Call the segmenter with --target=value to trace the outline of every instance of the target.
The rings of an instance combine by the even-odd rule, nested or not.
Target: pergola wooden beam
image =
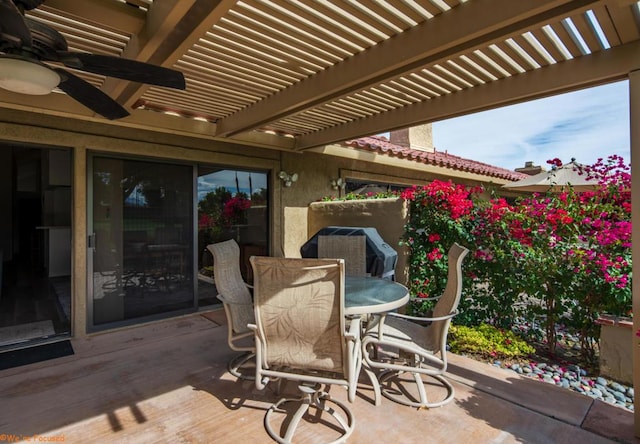
[[[145,24],[146,15],[143,10],[131,7],[124,3],[115,2],[111,0],[46,0],[43,7],[57,9],[68,13],[78,17],[84,22],[89,21],[96,23],[108,23],[112,29],[126,32],[133,35],[139,33]]]
[[[581,10],[586,10],[602,2],[601,0],[487,0],[482,2],[470,2],[461,5],[375,46],[261,101],[218,122],[217,136],[228,136],[260,127],[288,115],[294,114],[387,80],[410,73],[423,67],[504,39],[506,35],[524,32]]]
[[[148,13],[147,21],[140,33],[133,38],[123,53],[123,57],[160,66],[172,67],[182,54],[198,40],[202,34],[212,27],[219,19],[236,2],[232,0],[166,0],[161,2],[154,2]],[[137,99],[144,94],[149,85],[124,82],[108,79],[103,89],[127,108],[132,107]]]
[[[570,60],[526,73],[429,100],[325,130],[320,133],[298,137],[297,149],[302,150],[378,133],[435,121],[541,98],[611,82],[626,79],[631,71],[640,69],[640,43],[636,42],[584,57]]]

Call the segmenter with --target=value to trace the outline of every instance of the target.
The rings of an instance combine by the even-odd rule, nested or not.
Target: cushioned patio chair
[[[431,317],[416,317],[395,313],[388,313],[376,316],[367,328],[362,340],[363,358],[371,368],[380,371],[379,379],[383,396],[405,405],[420,408],[430,408],[442,406],[454,398],[454,388],[444,376],[447,366],[446,342],[451,319],[456,315],[462,288],[462,263],[469,250],[455,243],[448,252],[448,280],[443,294],[438,298]],[[433,402],[428,399],[423,374],[433,378],[446,388],[446,394],[443,399]],[[404,385],[407,381],[401,377],[406,373],[410,375],[409,382],[413,389],[407,389]]]
[[[253,373],[241,372],[240,368],[255,358],[255,347],[252,340],[253,333],[246,325],[255,322],[252,297],[248,286],[243,280],[240,270],[240,252],[239,247],[235,240],[228,240],[223,242],[208,245],[207,249],[212,253],[214,260],[214,282],[218,293],[217,297],[223,304],[228,325],[228,343],[230,348],[235,351],[239,351],[243,353],[231,359],[228,364],[228,369],[231,374],[239,378],[248,379],[253,379]]]
[[[366,267],[366,236],[318,235],[318,258],[342,258],[345,262],[345,274],[348,276],[366,276],[367,272]]]
[[[353,432],[354,418],[346,405],[332,398],[322,389],[322,385],[337,385],[347,387],[349,401],[353,401],[361,365],[360,324],[358,319],[352,321],[346,332],[344,312],[344,261],[340,259],[311,259],[256,257],[250,258],[254,273],[254,296],[256,324],[250,327],[255,330],[256,354],[256,387],[263,390],[269,381],[282,379],[297,381],[302,395],[298,399],[283,398],[270,407],[265,417],[265,428],[273,439],[282,443],[290,443],[300,422],[311,410],[317,414],[311,423],[332,424],[325,432],[340,433],[339,440],[344,440]],[[279,434],[272,424],[274,416],[282,412],[287,402],[299,402],[299,406],[292,416],[286,416]]]

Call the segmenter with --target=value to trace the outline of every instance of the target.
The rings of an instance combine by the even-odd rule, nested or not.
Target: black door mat
[[[12,350],[0,353],[0,370],[8,369],[34,363],[48,360],[66,356],[73,355],[74,351],[69,340],[35,346],[16,350]]]

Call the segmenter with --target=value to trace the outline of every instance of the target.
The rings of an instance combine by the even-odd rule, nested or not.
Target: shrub
[[[444,289],[447,279],[448,260],[447,255],[449,247],[455,242],[469,246],[470,217],[473,206],[471,195],[479,190],[448,182],[436,180],[425,186],[408,188],[400,196],[409,202],[409,221],[406,225],[402,244],[409,248],[409,287],[415,298],[410,310],[412,314],[425,314],[433,304],[429,299],[440,295]]]
[[[408,248],[409,279],[408,284],[412,297],[409,314],[424,315],[432,308],[434,299],[442,294],[447,280],[447,251],[455,241],[471,250],[463,265],[463,292],[456,321],[457,325],[476,326],[487,323],[508,331],[519,325],[538,326],[522,331],[531,341],[547,343],[549,353],[554,354],[557,340],[556,333],[559,325],[580,336],[582,356],[589,362],[593,359],[600,330],[595,321],[602,312],[620,316],[631,314],[631,186],[630,167],[617,155],[584,168],[589,178],[596,179],[600,186],[594,191],[575,193],[571,186],[559,193],[536,194],[517,199],[511,204],[501,197],[485,201],[477,199],[480,189],[437,180],[425,186],[408,188],[400,195],[408,202],[410,214],[401,244]],[[558,167],[562,165],[558,158],[548,162]],[[538,337],[542,330],[546,338]]]
[[[535,349],[522,339],[515,335],[512,331],[499,329],[489,324],[482,324],[476,327],[460,326],[451,325],[450,329],[449,344],[451,352],[458,353],[467,353],[481,356],[485,358],[494,358],[503,359],[510,358],[514,359],[523,358],[535,353]]]

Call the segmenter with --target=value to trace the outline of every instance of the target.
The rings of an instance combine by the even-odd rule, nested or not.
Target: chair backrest
[[[345,274],[349,276],[366,276],[366,236],[318,235],[318,258],[340,258],[345,260]]]
[[[247,324],[255,322],[251,294],[243,279],[240,270],[240,252],[238,244],[233,239],[222,242],[208,245],[207,249],[212,253],[214,261],[214,283],[219,293],[228,304],[225,304],[225,310],[229,310],[232,325],[228,326],[236,333],[241,333],[249,331]]]
[[[462,263],[469,251],[455,242],[450,248],[448,254],[448,274],[447,283],[443,293],[434,307],[433,314],[434,318],[445,316],[457,310],[462,292]],[[439,348],[444,346],[442,339],[446,337],[451,319],[446,320],[434,321],[429,328],[433,336],[432,339]]]
[[[254,300],[257,335],[260,339],[262,363],[256,363],[264,368],[282,368],[324,371],[346,375],[348,371],[346,367],[344,300],[344,261],[340,259],[311,259],[260,257],[255,256],[250,259],[254,272]]]

